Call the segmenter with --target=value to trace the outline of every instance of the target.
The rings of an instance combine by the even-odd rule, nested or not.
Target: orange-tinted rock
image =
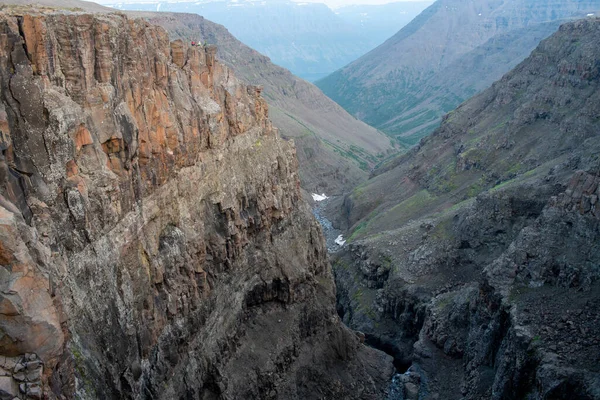
[[[70,160],[67,164],[66,167],[66,171],[67,177],[71,177],[78,174],[79,172],[78,168],[74,160]]]
[[[0,84],[12,90],[0,103],[12,112],[1,141],[6,148],[0,160],[0,228],[1,273],[0,306],[6,317],[0,319],[0,356],[36,353],[45,361],[45,379],[52,375],[52,396],[76,397],[76,389],[97,398],[155,397],[168,398],[209,396],[219,373],[224,376],[223,397],[255,387],[252,376],[239,376],[238,360],[249,359],[259,344],[265,359],[254,361],[249,373],[269,374],[277,359],[291,360],[288,350],[309,347],[311,353],[323,358],[341,348],[345,358],[361,353],[354,335],[343,328],[335,316],[333,286],[324,245],[317,223],[301,199],[294,146],[276,136],[267,116],[267,107],[259,92],[243,85],[216,58],[216,47],[194,48],[180,41],[170,42],[166,31],[141,19],[131,19],[121,14],[99,15],[52,11],[14,16],[0,13]],[[278,318],[286,322],[257,334],[270,340],[260,344],[246,335],[247,328],[271,326]],[[364,363],[356,356],[351,376],[362,376]],[[296,389],[296,374],[285,372],[289,390]],[[310,336],[325,337],[335,331],[335,339],[319,341],[317,350]],[[301,359],[290,371],[312,363],[312,356]],[[253,315],[266,301],[274,304]]]
[[[33,72],[41,75],[47,74],[46,66],[47,68],[48,62],[45,47],[45,43],[46,33],[43,19],[34,17],[30,15],[26,15],[22,17],[22,27],[23,35],[28,46],[27,50],[28,54],[32,59]]]
[[[185,65],[185,54],[184,45],[182,40],[176,40],[171,42],[170,46],[171,50],[171,56],[174,64],[181,68]]]
[[[93,144],[93,140],[89,131],[85,126],[86,125],[81,124],[76,131],[75,144],[77,151],[79,151],[83,146]]]
[[[103,143],[102,142],[102,147],[105,153],[110,154],[115,153],[119,153],[122,149],[122,139],[116,138],[112,138],[107,141]]]
[[[61,352],[64,339],[57,312],[49,292],[49,280],[43,276],[30,255],[26,244],[32,239],[27,237],[23,238],[20,232],[30,234],[23,221],[19,221],[20,217],[0,206],[0,255],[3,272],[3,278],[0,284],[0,312],[3,316],[0,320],[0,330],[4,333],[0,340],[0,354],[8,356],[16,356],[24,353],[35,352],[46,362],[53,366]]]
[[[217,49],[218,48],[214,45],[208,45],[204,47],[206,55],[206,65],[210,68],[212,68],[215,64]]]

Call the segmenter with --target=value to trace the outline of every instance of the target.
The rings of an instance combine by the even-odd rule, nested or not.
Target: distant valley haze
[[[525,59],[542,40],[557,31],[559,26],[571,20],[596,16],[600,8],[600,0],[482,0],[476,1],[438,0],[407,25],[375,49],[316,83],[323,92],[357,118],[399,140],[407,146],[412,146],[439,127],[443,115],[452,111],[464,101],[486,88]]]
[[[201,1],[165,1],[128,0],[124,1],[103,1],[106,5],[123,10],[195,13],[224,26],[239,40],[267,56],[276,64],[288,69],[297,76],[313,82],[326,76],[350,63],[381,44],[413,19],[433,2],[429,1],[405,1],[385,3],[381,0],[335,0],[324,2],[309,1],[303,2],[284,0],[249,1],[245,0]]]
[[[308,1],[295,0],[296,3],[311,3],[324,4],[333,10],[341,7],[353,5],[382,5],[392,3],[400,3],[423,2],[420,0],[399,0],[395,1],[379,0],[330,0],[326,1],[318,0],[306,0]],[[156,3],[158,2],[149,0],[147,1],[125,0],[118,3]],[[95,3],[106,5],[116,4],[115,2],[110,0],[102,0]],[[169,3],[185,3],[185,0],[181,1],[166,1]],[[204,3],[213,2],[213,0],[198,1]],[[269,0],[270,3],[278,2],[280,0]],[[216,0],[225,2],[227,0]],[[433,4],[433,1],[428,2]]]

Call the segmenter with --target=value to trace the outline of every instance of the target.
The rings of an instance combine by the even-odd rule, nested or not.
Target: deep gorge
[[[329,209],[334,226],[347,227],[348,243],[331,257],[337,289],[337,312],[347,326],[364,334],[370,343],[394,356],[396,365],[410,366],[420,378],[404,381],[399,390],[407,398],[472,399],[594,399],[599,397],[597,359],[598,349],[597,306],[599,297],[598,240],[600,232],[597,208],[599,174],[598,153],[598,77],[596,46],[600,41],[598,18],[564,24],[557,33],[541,43],[531,56],[491,87],[445,116],[440,127],[406,154],[379,171],[374,171],[370,179]]]
[[[288,139],[271,122],[263,86],[244,83],[219,58],[217,45],[196,46],[154,23],[176,26],[173,15],[163,18],[40,6],[9,6],[0,11],[0,399],[447,399],[600,399],[600,210],[600,124],[600,19],[590,18],[566,23],[501,80],[444,116],[439,128],[404,153],[395,156],[379,131],[374,147],[382,156],[368,177],[343,175],[352,169],[299,166],[312,152]],[[303,172],[314,190],[330,178],[335,195],[311,210]]]

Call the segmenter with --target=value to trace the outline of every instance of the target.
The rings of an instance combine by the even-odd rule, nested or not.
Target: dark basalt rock
[[[487,90],[467,102],[445,117],[441,127],[419,146],[377,174],[348,197],[340,211],[351,228],[349,244],[334,258],[334,271],[338,287],[338,312],[349,326],[377,339],[398,360],[411,361],[421,378],[418,384],[419,399],[600,399],[599,330],[597,307],[600,297],[600,228],[598,214],[600,175],[598,167],[600,84],[600,20],[592,18],[562,25],[558,33],[541,43],[528,59]],[[415,391],[403,380],[402,394]]]

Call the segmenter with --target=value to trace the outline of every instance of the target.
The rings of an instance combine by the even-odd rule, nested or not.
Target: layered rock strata
[[[379,395],[392,368],[386,356],[363,346],[357,336],[341,324],[334,310],[334,290],[321,231],[300,196],[294,145],[281,139],[269,120],[267,106],[257,87],[244,86],[215,57],[215,47],[191,47],[181,41],[170,42],[164,29],[118,14],[98,15],[53,11],[0,14],[0,146],[3,152],[0,161],[0,267],[1,398],[238,398],[367,398]]]

